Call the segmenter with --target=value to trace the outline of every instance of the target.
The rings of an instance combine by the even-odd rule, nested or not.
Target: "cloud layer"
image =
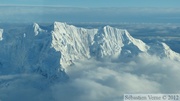
[[[145,54],[141,54],[133,59],[135,61],[130,61],[126,63],[118,62],[113,62],[107,61],[101,62],[91,59],[92,60],[79,61],[75,62],[75,65],[67,68],[66,71],[70,77],[69,81],[62,83],[50,83],[44,78],[40,76],[34,74],[28,75],[8,75],[0,77],[0,99],[3,101],[21,101],[19,100],[34,101],[36,100],[41,101],[86,101],[119,101],[123,100],[123,94],[132,93],[180,93],[179,84],[180,86],[180,76],[179,78],[180,70],[180,63],[176,61],[170,60],[165,58],[161,59],[158,57]]]

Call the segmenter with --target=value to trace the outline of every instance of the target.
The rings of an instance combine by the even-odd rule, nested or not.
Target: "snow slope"
[[[51,33],[52,33],[52,47],[54,47],[56,51],[60,51],[62,55],[61,59],[60,60],[60,64],[64,67],[66,67],[70,65],[74,60],[81,59],[87,59],[92,57],[97,59],[100,60],[107,58],[117,58],[121,56],[124,51],[129,51],[135,54],[132,55],[138,54],[136,53],[141,52],[146,52],[149,48],[145,43],[140,40],[133,38],[126,30],[114,28],[109,26],[105,26],[101,28],[97,29],[91,29],[79,28],[72,25],[69,25],[65,23],[55,22],[54,27]]]
[[[180,54],[173,51],[173,49],[172,51],[168,45],[162,42],[157,42],[155,43],[151,43],[151,46],[149,50],[148,51],[149,54],[158,56],[158,57],[162,58],[166,57],[172,60],[179,61],[180,61]]]
[[[52,42],[51,34],[45,31],[40,29],[38,25],[36,23],[31,26],[28,26],[25,31],[19,32],[15,32],[9,33],[12,31],[4,31],[3,36],[4,40],[0,41],[0,48],[1,46],[0,55],[0,67],[1,69],[0,74],[3,75],[13,74],[26,73],[36,73],[40,74],[49,79],[57,79],[64,80],[68,78],[63,69],[61,69],[61,65],[59,62],[61,57],[61,53],[56,51],[55,49],[51,47],[51,40]]]
[[[51,25],[47,26],[38,25],[37,23],[32,24],[34,25],[29,26],[24,30],[15,32],[11,31],[8,31],[0,29],[0,48],[1,46],[0,55],[0,66],[1,70],[0,73],[1,75],[5,74],[20,73],[39,73],[47,78],[54,79],[60,78],[62,80],[68,78],[64,70],[67,67],[73,64],[74,61],[87,59],[94,58],[100,61],[108,59],[109,60],[113,59],[123,61],[133,57],[141,53],[154,54],[162,58],[169,58],[175,60],[180,61],[180,55],[171,50],[165,43],[156,43],[148,45],[142,41],[138,39],[133,38],[128,32],[128,31],[124,29],[120,29],[109,26],[105,26],[98,29],[89,29],[81,28],[71,25],[64,23],[59,22],[55,22]]]

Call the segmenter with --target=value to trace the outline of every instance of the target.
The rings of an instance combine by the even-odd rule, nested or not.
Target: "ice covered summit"
[[[166,44],[161,42],[153,44],[148,45],[139,39],[134,38],[129,34],[127,30],[123,29],[120,29],[113,27],[107,25],[99,28],[90,29],[78,27],[64,23],[60,22],[55,22],[51,25],[47,25],[45,26],[35,23],[32,25],[25,28],[20,29],[20,30],[15,27],[12,29],[4,28],[6,29],[0,29],[0,66],[1,70],[0,74],[25,73],[29,73],[36,72],[48,78],[62,78],[66,76],[64,69],[73,64],[73,62],[77,60],[81,60],[93,58],[98,61],[105,60],[113,60],[122,61],[130,59],[139,54],[144,53],[152,55],[154,54],[162,58],[168,58],[180,61],[180,55],[169,48]]]

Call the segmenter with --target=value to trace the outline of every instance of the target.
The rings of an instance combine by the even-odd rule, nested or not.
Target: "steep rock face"
[[[0,60],[1,66],[0,64],[1,71],[1,75],[11,74],[24,73],[38,73],[49,79],[59,79],[64,80],[68,78],[63,69],[61,69],[61,66],[59,62],[61,57],[61,53],[56,51],[55,49],[51,47],[52,38],[50,33],[47,31],[40,28],[38,24],[35,23],[34,25],[27,28],[26,27],[25,33],[20,32],[12,33],[4,32],[3,37],[5,39],[0,42],[1,51],[0,49]]]
[[[108,56],[108,57],[115,58],[119,57],[126,54],[123,53],[126,51],[132,52],[133,53],[142,52],[146,52],[149,47],[143,42],[140,40],[133,38],[126,30],[114,28],[109,26],[106,26],[98,30],[98,32],[94,37],[93,43],[91,49],[91,53],[98,58],[104,58]]]
[[[66,67],[73,63],[72,62],[72,61],[78,59],[83,59],[92,57],[90,55],[89,47],[91,44],[92,43],[94,34],[98,33],[97,32],[97,29],[90,29],[78,28],[74,26],[65,24],[66,23],[55,22],[54,25],[54,29],[52,31],[52,47],[54,47],[56,51],[60,51],[62,54],[62,58],[61,56],[60,62],[63,67]]]
[[[149,50],[148,51],[149,54],[155,55],[161,58],[165,58],[164,57],[168,58],[172,60],[180,61],[180,54],[173,51],[172,51],[168,45],[162,42],[158,42],[154,43],[151,43],[151,46]]]
[[[98,29],[88,29],[76,27],[72,25],[69,25],[65,23],[58,22],[54,22],[51,26],[42,26],[35,23],[31,26],[28,27],[24,30],[16,32],[10,31],[6,31],[0,30],[0,48],[1,46],[0,53],[0,70],[1,68],[0,74],[25,73],[39,73],[47,78],[54,79],[60,78],[61,80],[69,78],[65,73],[64,69],[72,64],[76,60],[81,60],[85,59],[94,58],[98,60],[109,59],[117,60],[122,61],[127,60],[141,53],[154,54],[162,58],[166,57],[175,60],[180,60],[180,55],[171,50],[165,43],[159,43],[155,44],[155,43],[147,45],[142,41],[138,39],[133,38],[127,31],[127,30],[115,28],[109,26],[105,26]]]
[[[137,55],[142,52],[153,54],[157,54],[159,53],[155,51],[157,50],[162,51],[160,56],[161,57],[166,57],[172,59],[179,60],[179,54],[174,52],[169,48],[167,49],[167,46],[165,43],[161,45],[166,47],[157,47],[153,44],[154,45],[148,45],[142,41],[138,39],[133,38],[128,32],[127,30],[123,29],[114,28],[110,26],[105,26],[98,29],[88,29],[76,27],[72,25],[69,25],[65,23],[58,22],[54,22],[54,24],[50,26],[45,29],[41,28],[38,24],[35,24],[34,33],[40,35],[38,34],[48,33],[48,35],[51,35],[51,47],[55,49],[57,51],[61,53],[60,64],[63,68],[65,68],[72,64],[74,60],[93,58],[100,60],[107,58],[117,59],[124,60],[124,58],[132,57]],[[41,36],[44,37],[44,35]]]
[[[130,52],[130,54],[136,55],[140,52],[145,52],[147,51],[149,47],[143,42],[141,40],[135,39],[131,36],[130,35],[126,30],[114,28],[109,26],[107,26],[97,29],[89,29],[79,28],[72,25],[65,24],[65,23],[56,22],[54,23],[54,27],[52,30],[52,46],[57,50],[55,51],[60,51],[62,55],[60,60],[60,64],[64,67],[66,67],[72,64],[74,60],[81,59],[85,59],[93,57],[99,60],[101,60],[107,58],[118,58],[124,56],[126,56],[126,51]]]
[[[176,53],[177,52],[172,51],[168,45],[164,43],[162,43],[163,48],[164,52],[165,55],[169,58],[173,60],[175,60],[180,61],[180,54]]]

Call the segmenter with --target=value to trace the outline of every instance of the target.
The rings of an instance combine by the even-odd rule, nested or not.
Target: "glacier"
[[[87,60],[93,58],[99,61],[118,61],[125,62],[129,61],[134,57],[141,53],[149,54],[152,55],[156,55],[160,58],[168,58],[173,60],[180,61],[180,54],[175,52],[171,50],[169,46],[164,43],[160,42],[155,43],[147,44],[139,39],[133,38],[126,29],[120,29],[113,27],[107,25],[99,28],[90,29],[78,27],[66,23],[58,22],[54,22],[53,24],[45,26],[35,23],[32,25],[28,26],[23,30],[14,31],[9,31],[5,29],[0,29],[0,66],[1,72],[0,70],[0,75],[16,74],[21,73],[37,73],[51,80],[55,80],[57,79],[61,81],[68,79],[68,75],[66,73],[66,68],[74,64],[74,61],[81,60]]]

